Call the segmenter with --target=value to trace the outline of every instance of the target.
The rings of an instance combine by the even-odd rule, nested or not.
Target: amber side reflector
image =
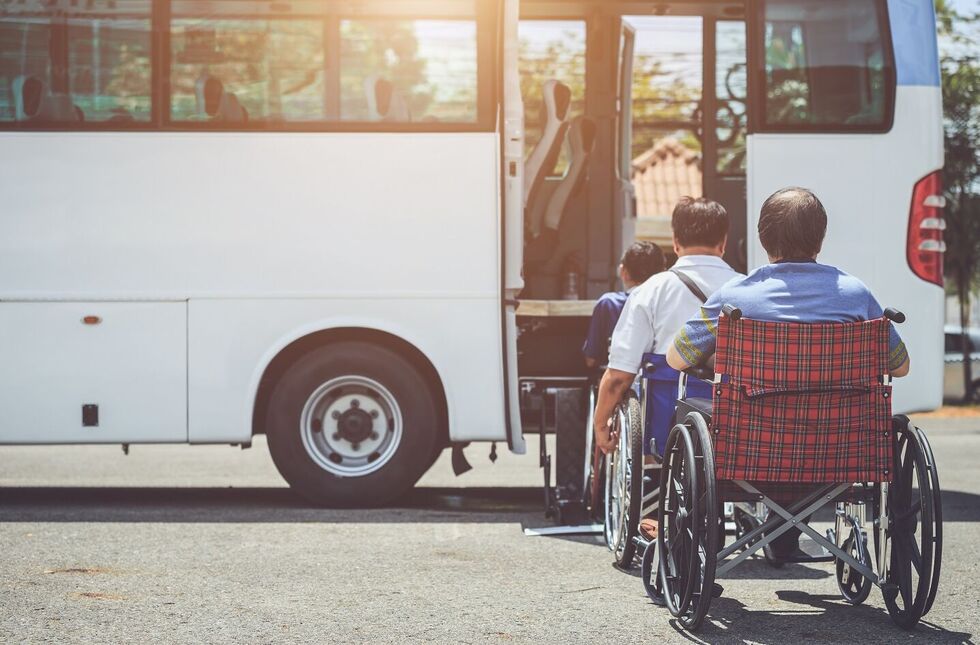
[[[88,315],[90,316],[85,316],[82,320],[83,323],[87,325],[96,325],[101,323],[102,321],[101,317],[92,315]]]

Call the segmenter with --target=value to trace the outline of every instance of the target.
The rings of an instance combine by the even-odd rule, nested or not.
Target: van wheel
[[[341,342],[318,348],[300,358],[282,375],[271,396],[266,429],[271,455],[279,471],[292,488],[317,505],[340,507],[378,506],[391,502],[411,488],[431,464],[438,437],[438,416],[431,389],[421,374],[399,354],[380,346],[363,342]]]

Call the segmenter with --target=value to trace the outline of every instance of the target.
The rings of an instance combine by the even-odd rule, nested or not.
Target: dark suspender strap
[[[707,297],[701,289],[689,276],[673,267],[670,272],[677,276],[681,281],[700,301],[702,303],[706,302]]]

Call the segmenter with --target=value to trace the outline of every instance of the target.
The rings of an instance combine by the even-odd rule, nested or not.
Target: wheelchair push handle
[[[722,312],[724,316],[732,319],[732,321],[736,321],[740,319],[742,315],[741,310],[733,305],[729,304],[724,304],[722,308]]]
[[[904,313],[896,309],[890,307],[885,309],[883,315],[888,319],[895,323],[900,324],[906,322],[906,317]]]

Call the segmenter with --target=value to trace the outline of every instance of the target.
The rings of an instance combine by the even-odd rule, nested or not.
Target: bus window
[[[310,18],[269,18],[263,15],[222,18],[207,17],[215,4],[208,1],[184,0],[175,3],[171,31],[171,119],[175,121],[212,121],[242,123],[250,121],[291,122],[324,120],[324,33],[322,21]]]
[[[473,123],[477,118],[477,47],[476,24],[474,20],[357,19],[341,21],[341,119],[348,121],[367,121],[371,120]]]
[[[133,0],[120,5],[103,1],[65,5],[35,0],[0,4],[0,122],[18,122],[34,125],[94,122],[147,122],[150,118],[151,93],[150,36],[150,0]]]
[[[718,174],[742,176],[746,174],[746,37],[744,21],[725,21],[717,21],[715,29],[716,45],[715,76],[717,109],[716,128],[717,153],[716,166]]]
[[[763,129],[782,130],[843,130],[880,129],[890,123],[890,104],[894,74],[886,52],[882,30],[883,17],[877,0],[834,0],[823,2],[808,0],[770,0],[765,3],[764,43],[765,47],[765,107],[762,111]]]
[[[569,120],[584,113],[585,92],[586,24],[581,20],[522,20],[519,25],[519,68],[525,116],[525,158],[529,155],[540,138],[543,127],[544,109],[542,98],[542,85],[549,80],[556,80],[568,86],[571,91],[571,102],[569,110]],[[554,170],[555,175],[563,175],[568,166],[567,151],[563,145]]]

